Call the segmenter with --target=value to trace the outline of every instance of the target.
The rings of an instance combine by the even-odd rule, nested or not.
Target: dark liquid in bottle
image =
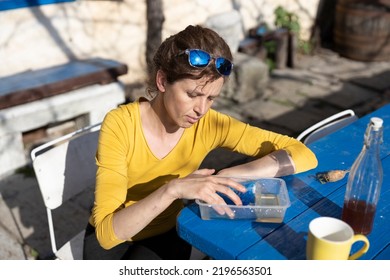
[[[368,204],[364,201],[360,200],[352,200],[350,201],[345,201],[344,203],[342,215],[342,220],[349,224],[353,229],[356,234],[360,233],[366,235],[370,233],[372,229],[376,208],[373,204]]]

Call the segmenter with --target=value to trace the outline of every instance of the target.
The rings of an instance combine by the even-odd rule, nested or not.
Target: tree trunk
[[[146,51],[146,60],[148,72],[150,74],[153,57],[155,52],[161,43],[162,41],[162,26],[165,19],[163,12],[163,5],[162,0],[146,0],[147,22],[147,28]]]

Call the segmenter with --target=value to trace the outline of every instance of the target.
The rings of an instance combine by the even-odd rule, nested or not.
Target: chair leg
[[[190,255],[190,260],[205,260],[210,258],[205,254],[194,247],[192,247],[191,256]]]

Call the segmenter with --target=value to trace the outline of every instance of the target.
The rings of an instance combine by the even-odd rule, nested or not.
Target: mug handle
[[[359,249],[356,253],[350,256],[349,255],[349,260],[355,260],[357,259],[367,252],[369,248],[369,241],[366,236],[365,236],[361,234],[358,234],[353,236],[352,243],[353,244],[358,241],[363,241],[364,243],[363,247]]]

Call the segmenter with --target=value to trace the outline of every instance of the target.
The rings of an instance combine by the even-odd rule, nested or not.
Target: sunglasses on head
[[[209,53],[199,49],[186,49],[186,50],[179,53],[178,55],[187,54],[189,64],[193,67],[200,68],[204,68],[208,66],[213,59],[215,64],[218,73],[224,76],[229,76],[233,68],[233,63],[229,60],[223,57],[215,57],[210,54]]]

